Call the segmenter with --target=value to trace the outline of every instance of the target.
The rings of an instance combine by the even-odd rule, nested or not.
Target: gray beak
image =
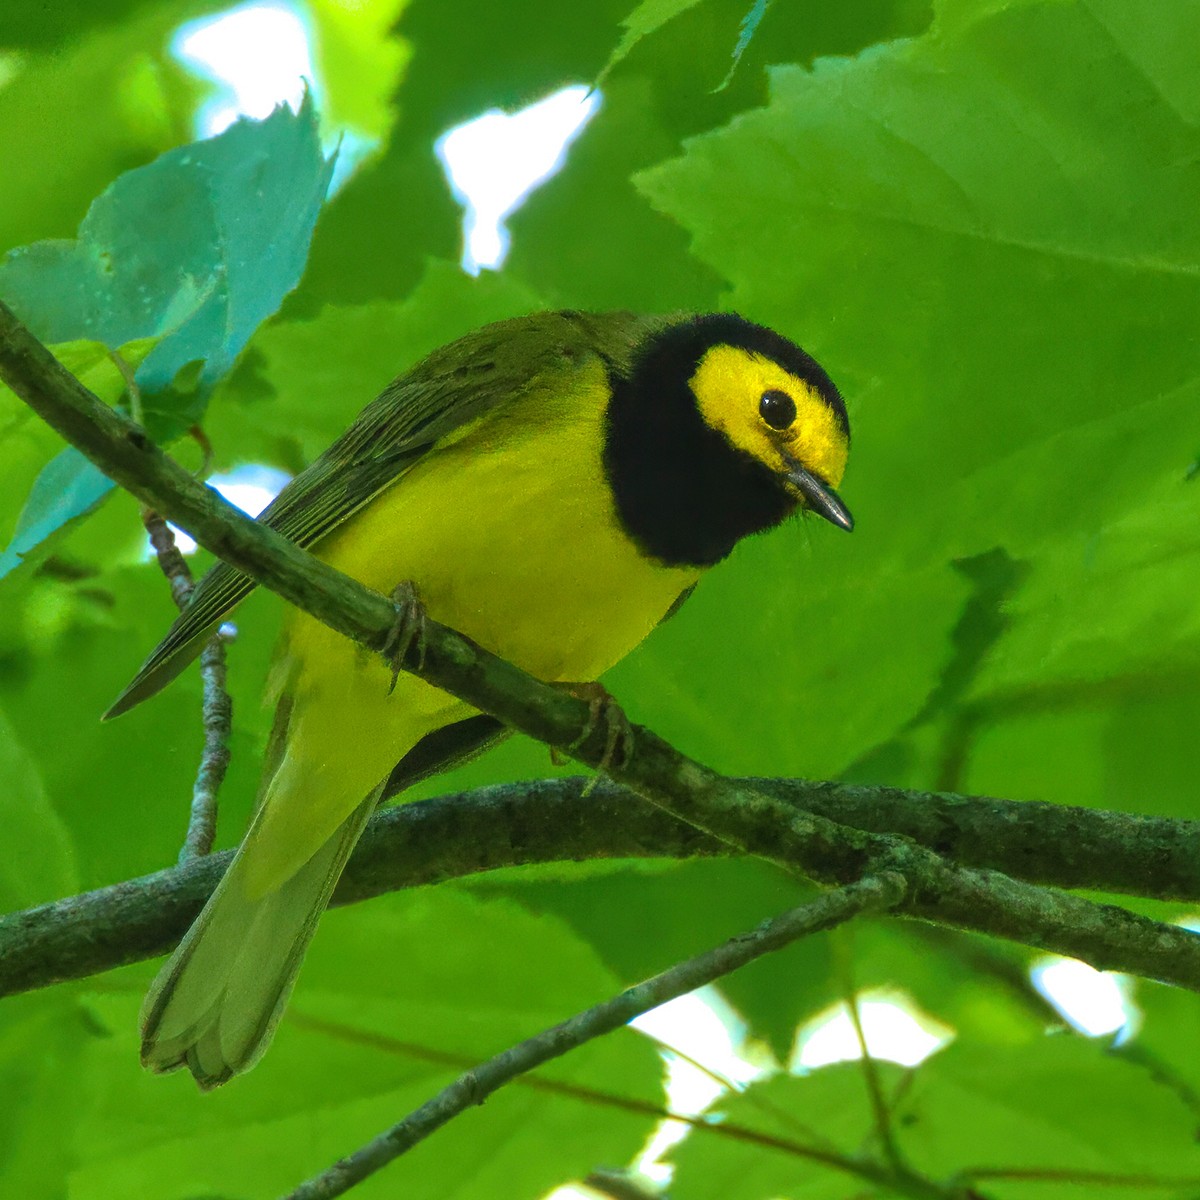
[[[854,519],[846,506],[833,488],[821,480],[813,473],[793,460],[790,464],[786,477],[797,489],[803,497],[806,507],[831,523],[848,532],[854,529]]]

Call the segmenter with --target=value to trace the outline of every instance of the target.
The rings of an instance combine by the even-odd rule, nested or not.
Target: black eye
[[[759,408],[761,417],[774,429],[781,430],[790,426],[796,418],[796,407],[792,398],[785,392],[778,390],[768,390],[762,395]]]

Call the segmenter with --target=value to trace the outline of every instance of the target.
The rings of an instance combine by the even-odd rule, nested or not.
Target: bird
[[[742,538],[770,530],[794,513],[809,512],[848,532],[854,520],[838,493],[850,446],[849,418],[840,392],[817,360],[775,331],[729,312],[657,316],[559,311],[529,314],[482,327],[433,352],[390,384],[319,458],[288,483],[258,519],[336,568],[385,594],[402,584],[428,615],[545,681],[569,687],[597,680],[667,619]],[[481,753],[507,735],[503,724],[410,673],[399,676],[382,660],[297,609],[288,618],[266,688],[275,708],[255,814],[229,868],[147,993],[140,1017],[142,1063],[156,1073],[186,1067],[205,1091],[256,1064],[274,1035],[314,930],[352,850],[380,799]],[[190,662],[254,582],[220,562],[199,581],[182,613],[105,717],[116,717],[160,690]]]

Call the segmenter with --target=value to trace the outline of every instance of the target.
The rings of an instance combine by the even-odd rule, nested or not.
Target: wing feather
[[[302,547],[312,548],[447,438],[502,405],[515,402],[552,372],[572,373],[600,357],[610,369],[624,371],[641,334],[658,321],[629,314],[595,315],[565,312],[536,314],[486,326],[436,351],[390,384],[331,447],[281,491],[258,519]],[[257,585],[229,564],[218,563],[199,581],[189,601],[165,637],[105,715],[105,720],[119,715],[161,690],[193,660],[224,617]]]

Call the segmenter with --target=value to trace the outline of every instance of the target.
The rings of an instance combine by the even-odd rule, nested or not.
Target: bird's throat
[[[702,420],[687,382],[696,364],[651,355],[627,378],[613,378],[605,433],[604,466],[620,521],[629,536],[645,554],[669,566],[708,567],[725,558],[742,537],[771,528],[795,510],[796,504],[767,467],[736,448]]]

